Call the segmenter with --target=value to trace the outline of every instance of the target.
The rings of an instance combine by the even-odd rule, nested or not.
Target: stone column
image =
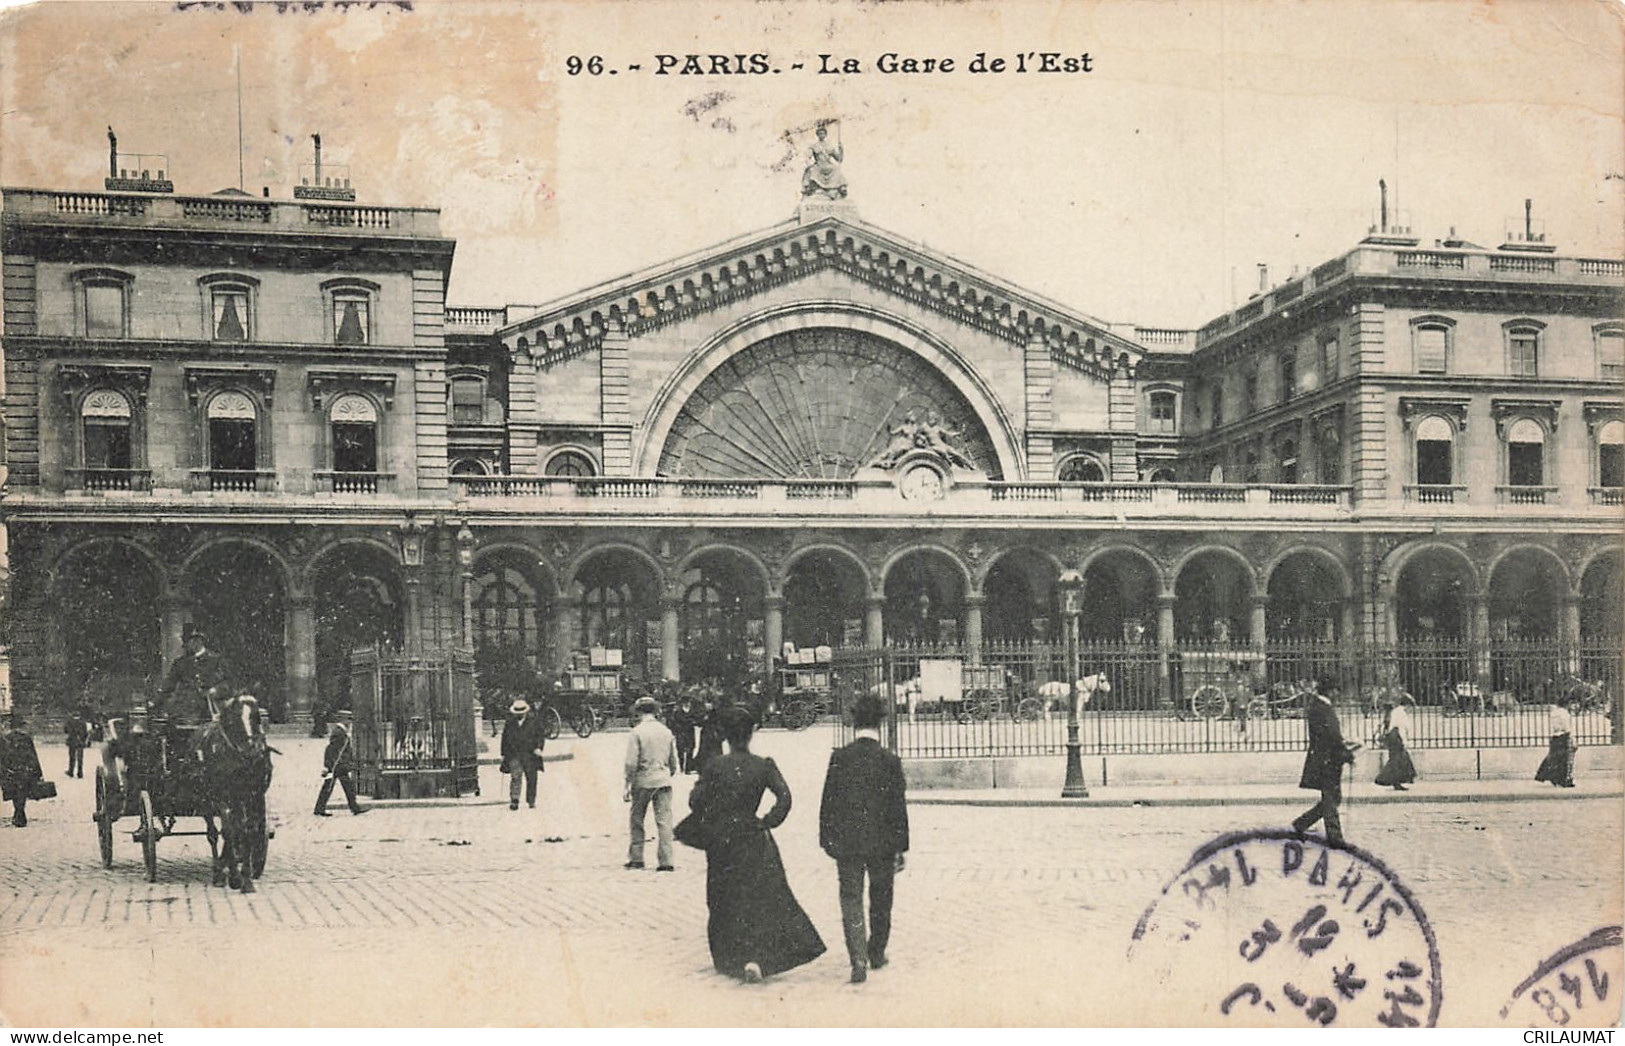
[[[1342,601],[1339,608],[1339,633],[1337,638],[1340,643],[1349,644],[1354,640],[1356,627],[1355,600],[1350,598]]]
[[[1255,594],[1252,598],[1251,607],[1249,638],[1255,649],[1262,651],[1267,643],[1267,614],[1268,596]],[[1266,677],[1266,664],[1262,657],[1252,662],[1252,671],[1256,682],[1262,682]]]
[[[422,647],[421,584],[420,572],[418,568],[403,568],[406,602],[404,616],[406,652],[414,654],[420,652]]]
[[[662,666],[662,676],[664,680],[675,681],[680,679],[679,604],[677,600],[662,600],[661,609],[661,622],[662,640],[661,644]]]
[[[1578,673],[1580,669],[1580,651],[1582,642],[1581,627],[1581,595],[1576,592],[1569,592],[1563,600],[1560,638],[1563,649],[1563,660],[1565,670],[1572,673]]]
[[[878,648],[884,646],[884,629],[883,614],[885,602],[884,597],[870,597],[866,604],[865,635],[865,644],[871,648]]]
[[[768,595],[764,601],[764,636],[765,658],[764,671],[771,669],[774,659],[780,656],[783,644],[783,610],[785,601],[783,595]]]
[[[552,670],[555,676],[563,669],[581,631],[581,607],[579,597],[563,596],[554,601],[551,618]]]
[[[290,719],[308,716],[313,706],[316,693],[316,648],[314,598],[305,592],[290,596],[288,603],[285,660],[285,673],[288,689],[288,711]]]
[[[985,603],[985,596],[966,596],[964,603],[965,609],[965,619],[964,636],[968,657],[973,664],[980,663],[983,640],[983,610]]]
[[[1175,646],[1175,613],[1176,596],[1170,592],[1157,596],[1157,643],[1160,653],[1158,664],[1160,689],[1165,703],[1170,704],[1176,703],[1172,691],[1172,670]]]
[[[1474,654],[1476,671],[1479,684],[1487,693],[1491,686],[1491,673],[1489,600],[1483,592],[1475,592],[1470,599],[1471,614],[1468,632],[1469,645]]]

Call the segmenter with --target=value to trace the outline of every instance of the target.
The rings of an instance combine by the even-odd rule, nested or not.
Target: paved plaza
[[[1209,806],[1018,807],[940,805],[941,791],[911,808],[914,844],[898,888],[892,964],[859,988],[847,985],[833,865],[817,848],[817,804],[831,735],[819,728],[802,734],[765,731],[756,748],[780,760],[797,802],[778,836],[792,885],[831,949],[821,960],[754,988],[713,974],[705,942],[704,855],[680,848],[676,875],[623,871],[626,806],[619,800],[623,733],[552,744],[538,811],[508,811],[504,778],[483,767],[484,799],[463,805],[378,808],[354,818],[335,802],[331,820],[309,816],[319,779],[320,742],[283,736],[270,805],[278,824],[261,890],[250,897],[211,886],[203,839],[166,839],[159,845],[159,882],[145,882],[130,820],[119,821],[113,869],[102,869],[96,850],[91,779],[63,781],[61,747],[41,744],[42,760],[63,794],[33,807],[27,830],[0,829],[0,1009],[12,1025],[837,1024],[1153,1024],[1179,991],[1124,960],[1136,920],[1197,847],[1222,832],[1284,824],[1292,813],[1277,801]],[[1509,992],[1545,955],[1621,917],[1621,802],[1615,793],[1555,801],[1432,802],[1422,781],[1410,802],[1352,806],[1344,824],[1351,840],[1381,859],[1412,891],[1436,931],[1445,987],[1441,1024],[1491,1024]],[[679,784],[678,809],[685,809],[690,777]]]

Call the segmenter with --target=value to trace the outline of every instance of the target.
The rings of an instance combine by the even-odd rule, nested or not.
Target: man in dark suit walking
[[[1310,826],[1323,819],[1327,841],[1334,845],[1344,845],[1339,811],[1343,765],[1354,762],[1353,748],[1344,742],[1332,702],[1328,696],[1317,693],[1310,700],[1307,711],[1308,747],[1299,787],[1320,791],[1321,798],[1317,804],[1293,821],[1293,828],[1300,833],[1306,832]]]
[[[868,969],[886,966],[895,874],[902,869],[909,839],[904,776],[900,759],[881,745],[879,730],[885,711],[879,699],[867,696],[858,701],[852,712],[857,736],[853,742],[832,752],[825,782],[820,815],[820,845],[837,863],[840,904],[853,984],[865,982]],[[868,874],[870,907],[867,930],[863,905],[864,875]]]

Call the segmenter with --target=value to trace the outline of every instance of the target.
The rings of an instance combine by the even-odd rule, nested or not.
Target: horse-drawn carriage
[[[829,646],[794,652],[793,663],[783,664],[779,670],[779,686],[778,709],[780,720],[789,731],[805,729],[832,711],[834,678]],[[805,661],[802,655],[809,655]]]
[[[1275,709],[1274,703],[1263,695],[1256,693],[1253,685],[1255,668],[1265,656],[1257,651],[1237,649],[1189,651],[1181,657],[1185,697],[1176,712],[1182,719],[1188,715],[1203,719],[1234,718],[1244,721],[1251,715],[1270,715]],[[1290,703],[1283,698],[1282,711]]]
[[[214,883],[253,892],[253,879],[263,874],[271,836],[264,802],[271,771],[259,710],[252,697],[240,697],[226,703],[218,722],[196,727],[175,725],[141,711],[107,720],[101,752],[102,762],[95,773],[95,815],[103,867],[112,868],[116,821],[127,816],[138,820],[130,838],[140,844],[147,881],[157,881],[157,844],[165,837],[206,836],[210,843]],[[203,821],[202,831],[177,831],[178,820],[195,816]]]
[[[551,696],[550,707],[544,710],[544,723],[548,738],[556,736],[559,723],[568,723],[579,737],[587,738],[596,730],[604,729],[626,713],[624,680],[622,674],[622,652],[617,649],[594,648],[588,656],[576,655],[560,675],[558,687]]]

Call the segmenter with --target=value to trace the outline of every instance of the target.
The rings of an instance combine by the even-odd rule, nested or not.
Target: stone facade
[[[152,689],[186,622],[206,622],[243,677],[285,715],[342,697],[348,650],[363,643],[507,649],[548,671],[586,647],[620,648],[633,678],[730,678],[761,669],[782,646],[1048,641],[1056,630],[1054,577],[1070,566],[1090,579],[1085,635],[1114,640],[1138,624],[1164,646],[1216,638],[1489,641],[1506,635],[1575,640],[1619,634],[1620,263],[1376,238],[1195,331],[1102,323],[840,213],[821,211],[541,306],[447,307],[443,295],[453,251],[430,210],[214,196],[6,190],[4,207],[5,403],[16,688],[25,704],[65,700],[87,689],[112,702]]]

